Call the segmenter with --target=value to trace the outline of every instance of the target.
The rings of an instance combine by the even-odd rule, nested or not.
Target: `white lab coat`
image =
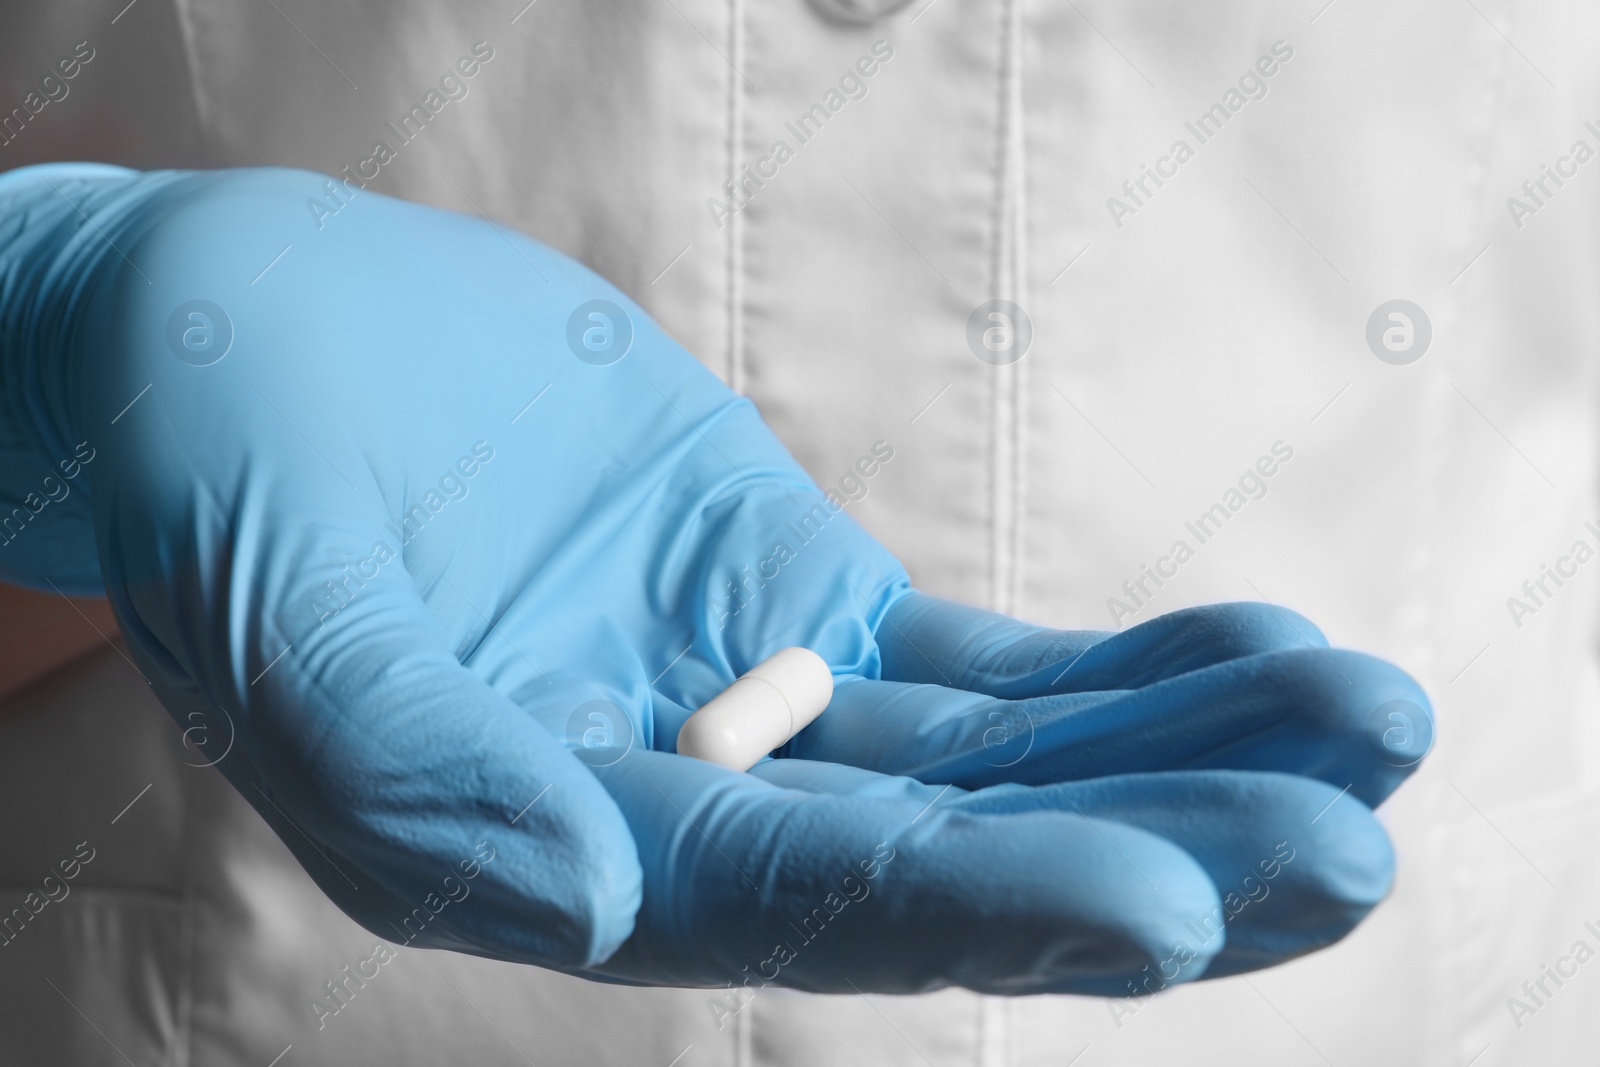
[[[319,1029],[312,1001],[375,941],[333,909],[216,771],[186,767],[178,733],[114,650],[37,688],[0,713],[6,909],[85,840],[96,856],[0,955],[0,1059],[28,1061],[215,1065],[412,1063],[779,1064],[1351,1063],[1491,1067],[1565,1060],[1600,1002],[1600,963],[1575,962],[1574,943],[1600,948],[1597,672],[1600,566],[1570,553],[1597,519],[1600,163],[1572,155],[1576,140],[1600,150],[1600,10],[1571,0],[1538,5],[1015,0],[831,0],[555,0],[388,5],[144,0],[131,6],[36,1],[17,5],[0,45],[5,110],[83,41],[95,56],[0,149],[0,167],[62,157],[140,165],[290,164],[337,172],[389,146],[375,189],[505,221],[582,259],[628,291],[760,410],[819,482],[831,485],[878,439],[896,454],[854,510],[929,590],[1054,625],[1109,628],[1200,601],[1267,598],[1316,618],[1336,643],[1385,655],[1415,673],[1437,700],[1439,741],[1429,762],[1382,812],[1400,853],[1396,893],[1341,946],[1268,973],[1191,987],[1133,1007],[1089,998],[821,997],[768,990],[721,1031],[697,991],[618,989],[446,953],[403,950]],[[996,367],[968,350],[968,315],[991,297],[1015,301],[1031,318],[1032,345],[1021,361]],[[1433,336],[1421,361],[1393,366],[1368,350],[1368,316],[1397,297],[1423,307]],[[1278,441],[1293,450],[1256,499],[1229,490]],[[1230,517],[1204,544],[1185,526],[1220,502]],[[470,77],[441,82],[482,41],[492,54]],[[416,104],[429,114],[409,143],[393,131]]]

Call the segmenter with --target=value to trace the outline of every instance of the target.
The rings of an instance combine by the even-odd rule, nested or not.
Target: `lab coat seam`
[[[1468,205],[1479,203],[1476,219],[1462,228],[1460,258],[1464,263],[1472,254],[1467,246],[1476,243],[1471,235],[1485,224],[1491,168],[1501,128],[1498,113],[1506,98],[1513,46],[1492,47],[1490,53],[1499,61],[1489,90],[1490,106],[1482,111],[1483,133],[1475,158],[1479,168],[1475,191],[1466,190]],[[1429,513],[1437,514],[1440,505],[1438,487],[1454,454],[1448,443],[1449,419],[1441,402],[1447,400],[1444,383],[1436,381],[1423,411],[1422,434],[1425,469],[1430,476],[1422,478]],[[1470,1003],[1470,996],[1447,997],[1424,1026],[1436,1040],[1425,1042],[1431,1051],[1429,1058],[1438,1067],[1475,1054],[1477,1050],[1468,1048],[1473,1019],[1460,1005]],[[1434,633],[1432,599],[1424,590],[1438,587],[1427,576],[1438,574],[1438,554],[1430,553],[1416,560],[1413,572],[1416,578],[1407,607],[1400,616],[1412,619],[1412,633]],[[1444,966],[1440,981],[1461,981],[1459,976],[1471,973],[1471,954],[1464,939],[1447,936],[1445,950],[1431,955]],[[1454,892],[1446,895],[1440,913],[1445,919],[1442,930],[1470,929],[1470,911],[1459,904],[1460,884]],[[1464,292],[1453,292],[1449,317],[1460,323]],[[1511,12],[1513,25],[1522,5],[1514,3]],[[1429,933],[1438,938],[1441,927],[1435,926]],[[1463,290],[1473,282],[1463,279]],[[1493,32],[1485,25],[1484,34]]]
[[[735,1062],[738,1067],[751,1067],[753,1043],[754,1013],[758,1006],[752,1002],[747,1011],[739,1012],[734,1019],[734,1044]]]
[[[744,270],[743,246],[745,213],[741,211],[731,216],[729,228],[728,278],[729,388],[742,397],[746,392],[746,375],[743,332]],[[744,0],[729,0],[729,94],[726,151],[728,179],[733,182],[739,181],[737,171],[743,143],[744,91],[741,74],[746,62],[744,54]],[[752,1067],[755,1022],[752,1013],[742,1011],[734,1020],[734,1061],[737,1067]]]
[[[1012,140],[1012,178],[1013,282],[1016,302],[1025,307],[1031,302],[1028,284],[1027,257],[1028,220],[1027,215],[1027,131],[1024,101],[1024,0],[1007,0],[1010,11]],[[1013,425],[1011,587],[1007,599],[1009,610],[1019,611],[1023,585],[1021,578],[1025,565],[1027,461],[1028,420],[1026,406],[1028,371],[1025,357],[1012,365]]]
[[[1491,167],[1495,154],[1495,148],[1502,126],[1498,118],[1498,110],[1505,101],[1511,63],[1511,46],[1493,49],[1498,59],[1498,68],[1490,89],[1491,106],[1483,111],[1485,121],[1484,138],[1477,161],[1480,167],[1480,174],[1477,182],[1479,193],[1468,201],[1477,204],[1479,221],[1483,221],[1491,203],[1483,196],[1488,192],[1491,175]],[[1511,7],[1512,30],[1521,10],[1521,3],[1515,3]],[[1468,246],[1462,246],[1460,251],[1469,256],[1473,253]]]
[[[186,1067],[193,1062],[193,989],[195,969],[194,952],[194,897],[186,886],[179,909],[179,952],[175,1012],[175,1032],[171,1061],[174,1067]]]
[[[211,160],[208,132],[208,107],[200,84],[194,20],[188,0],[172,0],[174,16],[179,28],[180,44],[184,57],[187,79],[194,116],[196,140],[201,160],[209,164]]]
[[[193,798],[188,787],[189,779],[179,773],[179,789],[183,810],[180,836],[183,856],[179,906],[179,936],[174,1014],[176,1029],[171,1057],[172,1067],[188,1067],[193,1058],[193,989],[195,969],[195,920],[196,900],[194,872],[196,835]]]
[[[1007,372],[1005,367],[995,367],[991,376],[990,421],[990,607],[999,612],[1008,611],[1007,595],[1011,582],[1009,570],[1010,519],[1008,490],[1010,485]],[[995,155],[992,174],[993,198],[990,210],[991,238],[989,288],[993,299],[1009,295],[1007,220],[1010,123],[1008,119],[1009,93],[1009,0],[1000,0],[996,62]]]
[[[1021,267],[1023,216],[1021,197],[1022,178],[1021,45],[1021,0],[1001,0],[998,13],[997,120],[992,288],[993,297],[1018,301],[1023,297]],[[1021,472],[1024,429],[1021,414],[1023,376],[1019,363],[994,368],[994,460],[993,595],[996,611],[1014,611],[1019,572],[1017,549],[1021,536]],[[978,1029],[974,1060],[977,1067],[1005,1067],[1011,1020],[997,997],[978,995]]]
[[[743,311],[744,289],[744,212],[736,212],[729,220],[727,243],[727,306],[728,386],[742,396],[746,390]],[[740,71],[744,65],[744,0],[729,0],[728,17],[728,45],[730,56],[728,75],[727,130],[725,140],[726,169],[728,180],[737,183],[739,179],[737,171],[743,142],[744,92]]]

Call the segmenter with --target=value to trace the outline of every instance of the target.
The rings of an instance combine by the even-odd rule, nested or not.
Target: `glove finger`
[[[885,680],[934,684],[1010,699],[1065,693],[1138,688],[1231,659],[1290,648],[1326,648],[1327,641],[1315,625],[1293,611],[1255,602],[1217,604],[1174,611],[1122,631],[1062,631],[1033,626],[1007,616],[913,592],[895,603],[876,632]]]
[[[1375,807],[1405,779],[1428,749],[1433,732],[1430,702],[1414,681],[1392,665],[1364,654],[1341,650],[1302,649],[1256,654],[1207,667],[1136,690],[1070,694],[1006,701],[942,687],[861,680],[840,681],[828,710],[778,752],[788,757],[850,764],[885,773],[974,788],[1010,781],[1040,784],[1115,774],[1190,768],[1285,771],[1326,781]],[[1405,719],[1403,733],[1392,716]]]
[[[1393,882],[1394,854],[1385,831],[1366,806],[1333,787],[1298,776],[1242,771],[1180,771],[1110,777],[1041,788],[1001,786],[940,799],[957,810],[991,813],[1048,810],[1074,811],[1094,820],[1111,820],[1153,832],[1181,847],[1202,866],[1219,890],[1220,903],[1190,918],[1160,965],[1141,975],[1126,992],[1141,995],[1157,991],[1203,955],[1219,935],[1224,943],[1203,976],[1214,978],[1272,966],[1330,945],[1344,937],[1386,896]]]
[[[922,801],[915,784],[855,789],[846,795],[778,787],[766,780],[675,755],[639,750],[596,772],[630,821],[645,873],[645,897],[633,938],[593,972],[614,980],[637,981],[644,976],[683,986],[735,987],[713,1001],[712,1014],[737,1012],[750,992],[768,983],[821,992],[922,992],[954,984],[993,994],[1056,990],[1115,995],[1144,968],[1165,957],[1185,922],[1219,904],[1211,879],[1184,851],[1152,833],[1123,824],[1046,810],[990,815]]]
[[[885,774],[842,763],[823,762],[800,758],[776,758],[763,760],[746,773],[781,788],[816,793],[914,801],[921,807],[967,795],[969,791],[950,784],[932,785],[907,776]]]

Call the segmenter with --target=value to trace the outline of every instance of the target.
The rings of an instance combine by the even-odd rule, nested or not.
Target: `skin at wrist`
[[[100,598],[65,598],[0,583],[0,700],[4,700],[25,687],[106,645],[109,640],[121,640],[107,600]]]

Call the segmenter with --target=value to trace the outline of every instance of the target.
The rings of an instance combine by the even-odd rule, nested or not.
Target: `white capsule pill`
[[[823,658],[803,647],[788,647],[761,662],[693,714],[683,725],[677,739],[678,753],[744,772],[816,719],[831,701],[833,686],[831,673]]]

